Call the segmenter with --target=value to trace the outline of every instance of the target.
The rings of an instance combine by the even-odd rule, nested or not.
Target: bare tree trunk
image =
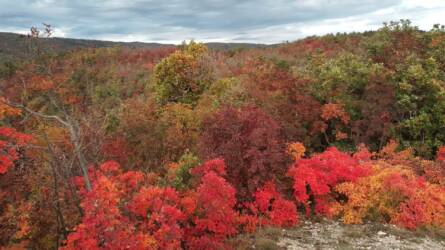
[[[83,154],[81,149],[82,147],[79,130],[80,130],[78,125],[76,121],[72,121],[68,123],[69,125],[68,129],[69,128],[71,140],[74,146],[74,150],[80,166],[83,176],[85,184],[87,190],[90,191],[92,190],[91,183],[89,178],[88,169],[88,165],[86,160]]]
[[[59,188],[58,184],[57,165],[56,165],[58,161],[54,150],[51,143],[48,138],[47,134],[45,132],[44,137],[46,142],[50,157],[51,158],[49,162],[50,164],[53,177],[53,181],[54,201],[54,209],[56,213],[57,223],[57,233],[56,248],[59,248],[60,240],[60,235],[64,240],[68,234],[66,225],[59,199]]]

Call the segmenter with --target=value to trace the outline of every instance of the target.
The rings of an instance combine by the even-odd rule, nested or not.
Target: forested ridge
[[[387,223],[411,230],[439,230],[445,227],[445,27],[437,25],[423,32],[406,20],[389,23],[372,32],[328,35],[262,48],[215,50],[194,41],[181,46],[150,49],[120,47],[75,49],[57,53],[40,49],[36,33],[26,38],[35,55],[22,62],[3,62],[0,67],[0,248],[9,249],[237,249],[236,237],[267,227],[292,228],[307,220],[322,217],[348,224]]]
[[[87,48],[107,48],[120,47],[132,49],[155,49],[163,47],[177,47],[173,44],[137,42],[119,42],[96,40],[65,38],[47,36],[42,32],[43,35],[41,35],[31,43],[28,38],[28,35],[5,32],[0,32],[0,63],[30,59],[35,55],[35,50],[36,44],[39,44],[40,49],[47,52],[60,53],[71,50]],[[208,48],[219,50],[227,50],[236,49],[255,48],[266,47],[268,45],[251,43],[224,43],[210,42],[205,44]]]

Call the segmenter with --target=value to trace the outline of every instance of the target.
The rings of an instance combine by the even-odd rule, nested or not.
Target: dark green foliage
[[[8,61],[1,63],[0,61],[0,78],[4,78],[11,77],[15,72],[17,68],[17,66],[14,62]]]
[[[421,59],[414,55],[406,59],[404,64],[400,65],[397,69],[396,79],[398,82],[396,101],[398,114],[402,118],[395,131],[403,146],[412,146],[417,150],[419,154],[429,157],[433,157],[432,152],[444,143],[445,135],[444,129],[445,127],[445,103],[444,74],[439,70],[439,66],[434,58]]]

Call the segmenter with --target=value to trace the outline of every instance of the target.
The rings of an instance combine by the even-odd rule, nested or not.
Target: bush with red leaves
[[[145,176],[140,172],[131,172],[122,173],[118,164],[114,162],[106,162],[100,166],[99,170],[90,170],[92,178],[92,191],[88,192],[81,186],[80,193],[83,199],[81,203],[84,213],[81,224],[76,227],[76,231],[70,234],[67,239],[67,245],[62,249],[179,249],[183,233],[179,223],[185,219],[179,207],[179,195],[171,188],[165,188],[149,186],[141,188],[144,183]],[[75,182],[82,185],[82,181],[80,179]]]
[[[271,225],[281,227],[287,227],[294,226],[298,221],[298,217],[296,207],[294,203],[283,198],[280,193],[276,189],[274,182],[267,182],[264,187],[260,189],[254,194],[255,200],[250,206],[256,215],[256,216],[261,217],[260,223],[264,225]]]
[[[239,215],[235,208],[236,203],[235,190],[223,177],[225,173],[225,165],[223,160],[215,159],[195,168],[192,174],[196,179],[196,189],[189,190],[179,193],[173,188],[147,185],[148,176],[140,172],[131,171],[122,173],[120,166],[115,162],[107,162],[101,165],[98,170],[90,169],[93,190],[89,192],[83,187],[82,177],[76,177],[74,181],[79,186],[82,199],[81,205],[84,211],[82,221],[68,237],[64,249],[179,249],[186,246],[190,249],[224,249],[229,248],[224,241],[229,237],[236,235],[238,231]]]
[[[200,141],[200,148],[201,158],[205,159],[209,159],[221,157],[225,160],[227,167],[227,180],[236,188],[238,198],[242,201],[249,200],[258,187],[264,185],[266,181],[271,180],[278,179],[284,176],[289,159],[285,152],[285,145],[282,138],[280,126],[269,116],[257,108],[251,107],[247,107],[240,109],[229,107],[225,107],[203,122],[203,131]]]
[[[308,159],[297,160],[287,173],[294,181],[293,187],[295,199],[306,208],[306,212],[309,216],[311,209],[310,204],[316,214],[330,214],[330,202],[334,199],[332,191],[337,184],[348,181],[353,181],[362,176],[366,176],[368,172],[367,168],[360,166],[359,161],[361,157],[353,157],[346,153],[341,152],[333,146],[321,154],[315,155]]]
[[[439,161],[443,162],[445,159],[445,146],[443,146],[439,148],[436,154],[436,159]]]
[[[187,246],[193,249],[226,249],[227,247],[224,242],[227,237],[234,236],[237,232],[237,226],[239,214],[235,209],[236,201],[235,194],[235,190],[223,177],[225,174],[225,166],[223,160],[218,159],[209,161],[194,169],[193,174],[201,178],[201,182],[196,191],[196,208],[195,215],[192,219],[192,226],[188,228],[186,240]]]
[[[18,148],[25,145],[31,141],[32,137],[29,135],[24,134],[17,131],[13,128],[5,127],[0,127],[0,174],[5,174],[8,170],[14,166],[14,161],[18,160],[19,158]]]

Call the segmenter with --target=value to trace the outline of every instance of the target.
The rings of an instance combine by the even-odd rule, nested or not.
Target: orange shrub
[[[426,182],[423,178],[416,175],[409,167],[398,165],[395,166],[382,161],[372,162],[372,174],[368,176],[359,178],[356,182],[346,182],[338,185],[334,188],[340,194],[345,196],[344,202],[337,202],[333,207],[334,215],[339,215],[346,224],[355,224],[362,223],[366,220],[393,223],[411,229],[421,226],[432,226],[445,227],[445,196],[444,187]]]

